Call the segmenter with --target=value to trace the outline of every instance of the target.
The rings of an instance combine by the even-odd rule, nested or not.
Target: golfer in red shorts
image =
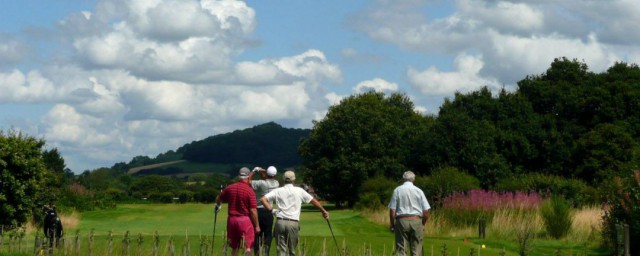
[[[251,249],[254,245],[255,234],[261,233],[258,221],[257,208],[257,203],[255,194],[248,181],[250,170],[244,166],[239,172],[239,181],[226,187],[216,199],[216,205],[215,210],[219,212],[221,202],[228,203],[227,235],[229,244],[232,249],[232,256],[236,255],[244,239],[246,247],[245,255],[251,255]]]

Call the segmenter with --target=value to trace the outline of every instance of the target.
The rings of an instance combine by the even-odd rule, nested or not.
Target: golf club
[[[213,255],[214,251],[214,247],[215,235],[216,225],[218,213],[218,210],[214,208],[214,213],[215,211],[214,218],[213,233],[212,238],[211,251],[211,255]]]
[[[327,222],[333,238],[334,242],[336,246],[336,248],[338,251],[341,256],[342,254],[342,253],[339,246],[338,245],[337,241],[333,232],[331,225],[329,221],[329,219],[326,219]]]

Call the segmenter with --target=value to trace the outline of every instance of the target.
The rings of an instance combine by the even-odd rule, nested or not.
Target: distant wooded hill
[[[136,156],[128,163],[117,163],[111,168],[121,170],[129,173],[174,175],[182,173],[209,172],[224,172],[237,171],[238,166],[242,165],[253,166],[265,166],[273,165],[279,168],[296,166],[301,164],[302,160],[297,150],[301,139],[309,136],[311,129],[303,129],[285,128],[275,122],[270,122],[249,128],[228,133],[215,135],[202,140],[196,141],[183,145],[175,151],[171,150],[152,158],[145,156]]]
[[[262,165],[273,165],[287,167],[301,164],[302,160],[297,151],[301,139],[309,136],[311,130],[307,129],[302,129],[284,128],[280,125],[273,122],[267,123],[243,130],[239,130],[229,133],[212,136],[200,141],[194,141],[179,148],[177,152],[182,154],[184,160],[203,163],[216,163],[223,164],[246,163],[254,163]]]

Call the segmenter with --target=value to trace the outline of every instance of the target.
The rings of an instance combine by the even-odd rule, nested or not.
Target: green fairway
[[[202,247],[210,245],[214,222],[213,204],[123,204],[113,209],[87,212],[82,213],[77,228],[68,227],[65,231],[67,255],[72,253],[68,250],[75,250],[76,234],[79,242],[78,250],[80,255],[88,255],[90,235],[93,229],[93,243],[91,247],[94,255],[108,255],[110,247],[113,255],[135,255],[139,249],[142,255],[150,255],[154,247],[154,233],[158,232],[158,255],[169,255],[172,250],[178,255],[190,254],[199,255]],[[386,227],[371,222],[352,210],[337,210],[327,207],[330,213],[330,223],[336,238],[334,243],[327,221],[322,218],[320,212],[308,204],[303,209],[300,223],[301,227],[299,249],[306,255],[338,255],[336,244],[349,255],[392,255],[394,236]],[[465,242],[463,237],[425,237],[424,246],[424,255],[445,255],[470,255],[472,248],[476,255],[500,255],[504,248],[506,255],[517,255],[518,246],[516,242],[503,239],[485,239],[470,238]],[[600,252],[577,245],[558,240],[534,240],[529,255],[606,255],[606,252]],[[223,208],[217,217],[214,255],[222,255],[226,228],[227,206],[223,204]],[[33,252],[33,234],[29,234],[25,243]],[[4,247],[0,249],[0,255],[7,255],[7,249]],[[31,255],[31,253],[9,253],[8,255]],[[271,254],[275,255],[275,248],[273,244]],[[124,234],[128,231],[130,235],[126,239]],[[63,251],[56,255],[66,255]]]
[[[159,232],[164,248],[169,235],[175,239],[177,246],[183,242],[185,235],[189,235],[193,252],[196,250],[200,236],[210,236],[213,231],[214,218],[213,205],[197,204],[143,204],[141,205],[120,205],[114,209],[83,213],[78,228],[84,236],[93,228],[98,241],[103,239],[109,231],[113,232],[116,241],[122,240],[123,234],[128,230],[131,234],[132,244],[138,234],[145,236],[147,247],[155,231]],[[369,252],[373,255],[391,255],[394,241],[394,236],[385,227],[372,223],[360,216],[358,212],[350,210],[334,210],[329,207],[330,213],[330,223],[339,247],[345,250],[351,255],[363,255]],[[337,253],[335,243],[332,237],[328,222],[322,218],[320,212],[307,205],[303,210],[301,218],[300,243],[299,247],[310,255],[319,255],[323,250],[331,255]],[[481,250],[480,245],[470,242],[465,243],[460,239],[434,238],[425,238],[425,255],[431,255],[432,250],[439,256],[445,243],[450,255],[456,255],[460,250],[460,254],[468,255],[471,248]],[[226,204],[219,214],[216,225],[216,251],[221,251],[226,225]],[[498,255],[502,248],[484,248],[481,255]],[[505,255],[516,255],[512,251]],[[72,234],[73,230],[69,230],[68,234]],[[272,253],[276,253],[274,247]]]

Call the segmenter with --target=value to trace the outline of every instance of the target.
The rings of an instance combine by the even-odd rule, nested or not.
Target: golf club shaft
[[[211,256],[213,256],[214,251],[214,247],[215,235],[216,225],[218,213],[219,212],[215,211],[214,219],[213,232],[212,238],[211,251]]]
[[[342,253],[339,246],[338,245],[337,241],[334,234],[330,223],[328,219],[326,219],[327,222],[331,233],[335,244],[336,245],[336,249],[337,249],[340,255],[342,255]]]

